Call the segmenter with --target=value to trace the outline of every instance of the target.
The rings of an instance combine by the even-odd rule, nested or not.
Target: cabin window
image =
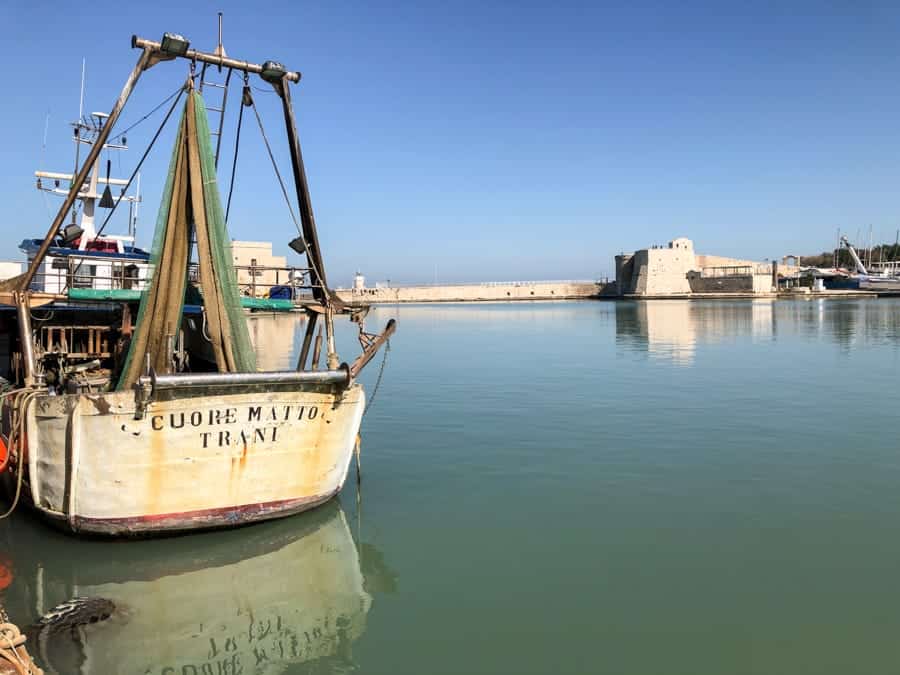
[[[138,280],[139,276],[138,271],[138,266],[134,264],[129,264],[124,267],[124,273],[122,283],[123,288],[128,289],[134,289],[138,288]]]
[[[70,288],[92,288],[94,279],[97,273],[97,265],[87,265],[82,263],[76,275],[74,268],[69,274],[68,284]]]

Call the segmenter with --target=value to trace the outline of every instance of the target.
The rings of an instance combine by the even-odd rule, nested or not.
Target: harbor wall
[[[338,296],[347,303],[411,303],[534,300],[579,299],[615,294],[614,284],[590,281],[523,281],[521,282],[496,282],[449,285],[429,285],[415,286],[335,289]]]

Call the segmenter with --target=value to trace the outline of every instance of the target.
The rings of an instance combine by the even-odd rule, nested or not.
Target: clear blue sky
[[[214,48],[216,10],[225,11],[225,45],[230,55],[261,61],[272,57],[305,74],[295,94],[313,201],[332,281],[344,285],[358,266],[371,280],[414,281],[439,281],[591,277],[611,270],[613,254],[687,235],[702,252],[758,258],[821,251],[832,244],[837,225],[852,233],[871,224],[882,238],[893,240],[900,213],[900,3],[539,2],[258,2],[30,3],[1,0],[0,13],[5,49],[3,162],[0,178],[3,259],[14,258],[14,247],[25,234],[43,234],[48,224],[47,207],[33,185],[33,169],[59,170],[72,164],[68,123],[77,113],[81,58],[87,58],[86,109],[108,110],[138,54],[128,45],[132,32],[156,39],[166,30],[184,33],[197,48]],[[251,118],[246,120],[231,227],[235,239],[271,239],[282,252],[293,231]],[[186,64],[165,63],[147,72],[121,121],[128,125],[164,98],[186,74]],[[167,135],[147,165],[140,239],[148,244],[172,139]],[[282,169],[290,174],[274,95],[256,92],[270,135],[277,138]],[[130,150],[117,173],[126,173],[155,127],[158,116],[129,134]],[[46,152],[41,150],[46,113],[50,119]]]

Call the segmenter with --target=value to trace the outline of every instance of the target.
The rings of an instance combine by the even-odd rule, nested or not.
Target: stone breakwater
[[[524,281],[520,282],[498,282],[448,285],[435,285],[337,289],[338,296],[346,302],[367,304],[382,303],[472,302],[491,301],[581,299],[596,297],[609,293],[614,285],[596,281]]]

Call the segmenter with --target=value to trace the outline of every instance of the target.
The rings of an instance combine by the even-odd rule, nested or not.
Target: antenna
[[[139,207],[141,199],[141,173],[138,171],[135,199],[131,204],[132,208],[132,216],[129,223],[129,235],[133,238],[132,245],[136,245],[136,233],[139,211]]]
[[[50,112],[48,111],[45,118],[45,126],[41,150],[41,154],[39,164],[39,169],[43,168],[43,162],[46,148],[47,140],[48,129],[50,116]]]
[[[81,81],[80,95],[79,112],[79,122],[83,115],[84,90],[85,86],[85,74],[86,60],[83,56],[82,66]]]
[[[225,57],[226,55],[223,45],[223,12],[219,11],[218,14],[218,43],[214,53],[217,57]],[[218,68],[220,72],[222,67],[219,63]]]

